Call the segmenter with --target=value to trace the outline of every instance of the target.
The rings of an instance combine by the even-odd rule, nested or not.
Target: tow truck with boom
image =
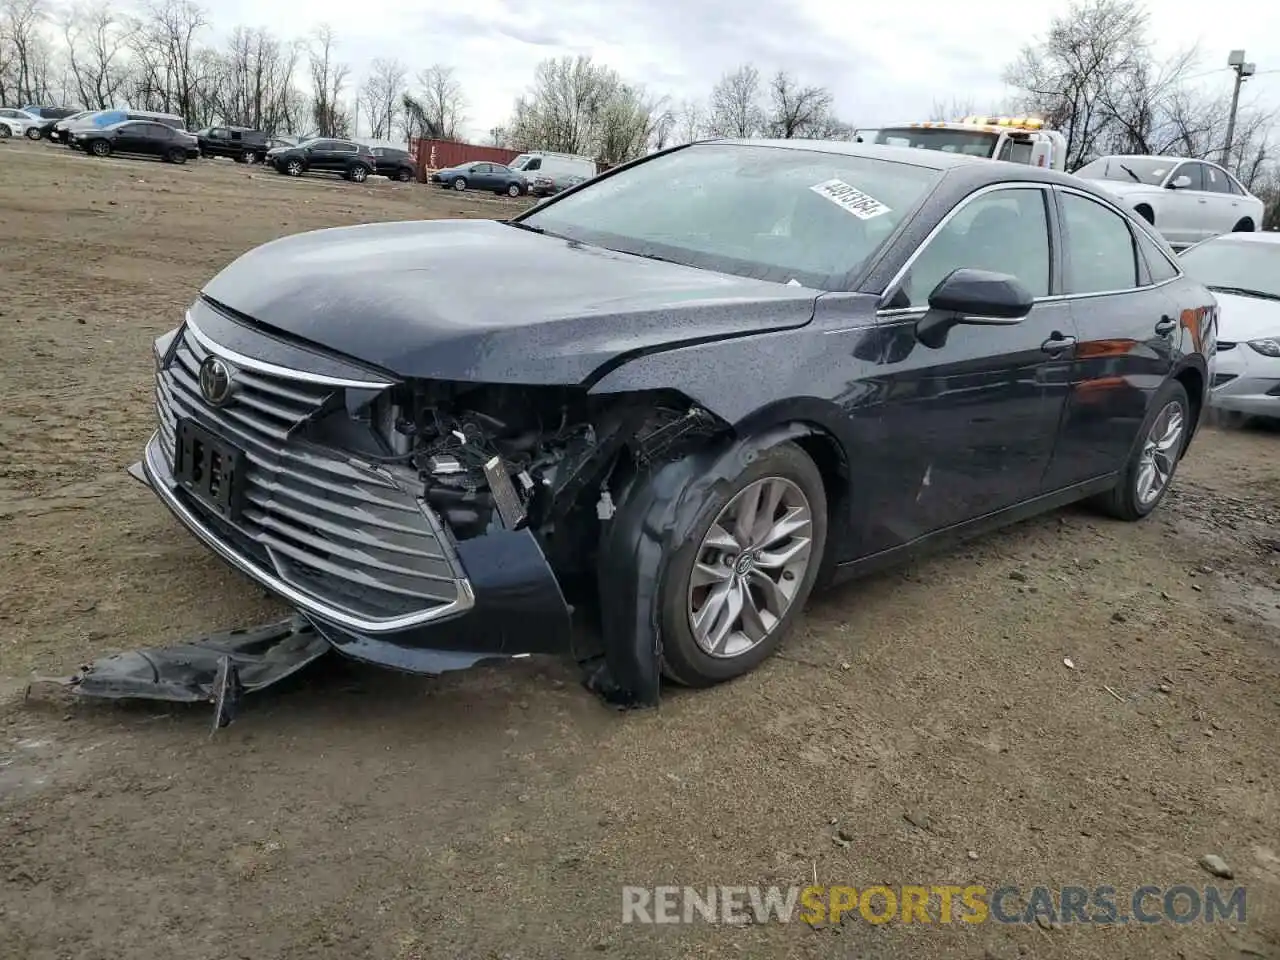
[[[968,116],[958,121],[918,122],[855,132],[859,142],[916,148],[931,149],[1026,164],[1065,171],[1067,146],[1065,137],[1058,131],[1045,129],[1043,120],[1035,117]]]

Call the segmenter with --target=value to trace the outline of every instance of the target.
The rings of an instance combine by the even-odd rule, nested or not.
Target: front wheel
[[[289,176],[296,177],[301,177],[304,171],[304,166],[300,160],[294,159],[288,161],[285,167],[285,171]]]
[[[701,509],[690,539],[663,562],[661,604],[663,673],[685,686],[705,687],[740,676],[755,668],[779,647],[802,610],[820,568],[827,532],[827,503],[821,475],[811,459],[797,446],[787,442],[764,452],[735,479],[712,490]]]
[[[40,130],[35,127],[30,127],[25,131],[25,135],[29,140],[38,141],[41,136]]]
[[[88,150],[95,156],[100,157],[106,157],[110,155],[111,151],[111,144],[105,140],[100,139],[92,141]]]
[[[1138,440],[1115,487],[1095,502],[1105,514],[1126,521],[1137,521],[1149,515],[1161,502],[1168,490],[1192,429],[1191,408],[1186,390],[1178,380],[1168,380],[1155,395],[1140,429]]]
[[[507,188],[506,192],[509,197],[515,198],[520,196],[522,191],[518,184],[512,183]]]
[[[467,183],[466,179],[462,177],[457,177],[452,184],[454,190],[461,192],[467,190]]]

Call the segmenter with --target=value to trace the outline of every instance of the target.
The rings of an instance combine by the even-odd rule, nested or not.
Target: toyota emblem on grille
[[[225,405],[232,397],[234,390],[234,369],[223,360],[215,356],[207,356],[201,364],[199,371],[199,384],[202,396],[211,406],[218,407]]]

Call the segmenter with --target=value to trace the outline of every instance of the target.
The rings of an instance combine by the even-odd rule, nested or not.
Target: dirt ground
[[[1198,437],[1165,505],[1145,523],[1124,526],[1072,508],[820,598],[783,654],[743,681],[702,693],[670,692],[659,711],[619,714],[597,703],[568,664],[530,661],[431,681],[330,661],[251,701],[237,723],[210,739],[208,709],[104,706],[22,694],[31,672],[66,675],[94,656],[273,617],[281,608],[204,551],[126,471],[153,427],[149,341],[176,324],[201,285],[235,256],[268,239],[309,228],[395,218],[507,215],[516,205],[385,182],[297,181],[238,165],[96,161],[52,146],[0,142],[0,956],[7,958],[226,958],[879,957],[1280,958],[1280,431],[1208,428]],[[1109,926],[887,923],[640,926],[622,924],[622,884],[980,884],[1137,886],[1216,883],[1197,863],[1204,853],[1222,856],[1247,891],[1247,922]]]

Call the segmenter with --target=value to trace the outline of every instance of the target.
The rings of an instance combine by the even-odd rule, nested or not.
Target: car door
[[[1104,477],[1122,468],[1128,456],[1149,400],[1171,372],[1178,313],[1164,286],[1178,271],[1143,228],[1109,204],[1089,194],[1064,187],[1057,190],[1063,237],[1064,293],[1080,337],[1061,434],[1045,483],[1052,490]]]
[[[1230,232],[1244,215],[1238,197],[1233,194],[1229,178],[1224,170],[1212,164],[1201,163],[1205,188],[1208,236],[1214,236]]]
[[[115,152],[130,153],[147,153],[147,140],[146,125],[139,121],[120,125],[116,130],[112,145]]]
[[[306,147],[306,158],[309,169],[315,171],[330,172],[334,169],[335,149],[336,144],[330,140],[316,140]]]
[[[1201,239],[1198,224],[1202,218],[1200,200],[1203,194],[1203,179],[1200,164],[1193,162],[1182,162],[1171,169],[1163,184],[1164,190],[1156,216],[1156,226],[1168,242],[1178,247],[1189,245]],[[1184,186],[1174,186],[1183,177],[1187,178]]]
[[[1004,184],[972,193],[947,216],[887,292],[880,318],[890,343],[881,390],[884,445],[875,455],[885,462],[875,475],[887,478],[875,497],[877,518],[886,526],[872,537],[881,550],[1036,497],[1052,455],[1069,383],[1076,334],[1069,305],[1054,297],[1058,271],[1051,194],[1043,184]],[[927,314],[929,294],[952,271],[967,267],[1013,275],[1037,298],[1029,315],[1015,324],[994,326],[960,325],[953,327],[941,347],[926,346],[916,337],[916,325]]]
[[[475,163],[470,167],[467,177],[469,187],[476,189],[491,189],[493,180],[490,163]]]

